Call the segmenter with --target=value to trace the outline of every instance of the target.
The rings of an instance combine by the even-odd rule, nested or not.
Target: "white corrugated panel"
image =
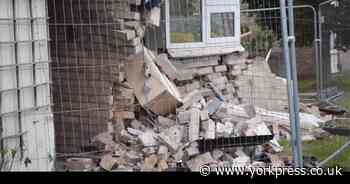
[[[4,149],[16,149],[18,153],[15,161],[12,170],[35,171],[45,171],[52,170],[54,164],[52,160],[55,156],[54,147],[54,129],[52,115],[50,107],[49,69],[47,63],[32,65],[39,62],[48,62],[49,58],[48,51],[48,37],[46,19],[46,7],[45,0],[15,0],[14,8],[11,0],[0,0],[0,18],[10,19],[17,18],[15,25],[13,20],[0,20],[0,105],[0,112],[3,131],[1,137],[3,137]],[[25,159],[29,159],[31,163],[27,165],[23,164]],[[30,17],[41,18],[33,20],[33,25],[31,25]],[[15,135],[22,135],[22,144],[20,144],[20,137]],[[17,44],[8,43],[15,40]],[[8,65],[20,64],[17,66],[8,66]],[[21,150],[23,154],[19,153]]]

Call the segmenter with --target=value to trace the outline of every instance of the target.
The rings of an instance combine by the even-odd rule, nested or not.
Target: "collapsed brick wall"
[[[64,1],[51,1],[49,5],[50,19],[51,53],[53,61],[52,65],[53,95],[55,118],[57,152],[76,152],[89,151],[90,141],[92,137],[107,130],[114,131],[125,120],[134,120],[141,105],[135,100],[134,91],[125,83],[126,77],[124,66],[128,64],[127,58],[140,53],[144,51],[143,40],[145,29],[142,13],[142,7],[141,0],[93,0],[86,2],[62,0]],[[185,95],[196,89],[200,90],[202,95],[207,98],[212,98],[217,94],[207,85],[211,82],[227,101],[236,104],[253,103],[260,98],[260,91],[254,94],[247,94],[244,88],[251,78],[243,76],[251,76],[248,71],[253,62],[244,55],[231,54],[197,58],[181,59],[183,60],[169,58],[179,72],[177,77],[174,81],[181,93]],[[266,103],[270,99],[266,99],[259,104],[263,107],[269,107]],[[265,83],[274,83],[274,76],[270,76],[270,80]],[[287,91],[281,87],[281,96]],[[272,86],[260,86],[267,89]],[[251,85],[250,90],[256,87]],[[285,100],[283,95],[281,101]],[[282,108],[283,104],[277,108]]]
[[[140,170],[151,171],[158,170],[163,171],[169,168],[176,168],[176,163],[180,161],[186,161],[191,170],[196,170],[198,165],[197,160],[212,161],[210,153],[200,154],[197,146],[189,143],[202,137],[213,139],[221,137],[256,135],[249,130],[243,124],[250,124],[251,131],[257,127],[253,127],[263,122],[260,118],[251,118],[250,108],[244,105],[236,106],[238,104],[258,104],[262,107],[271,108],[271,96],[265,97],[264,101],[256,103],[257,100],[262,99],[261,91],[265,89],[273,90],[276,94],[280,93],[281,102],[286,99],[286,89],[272,87],[285,85],[281,79],[274,76],[269,69],[263,58],[248,59],[246,53],[234,53],[226,55],[180,59],[171,58],[165,53],[158,53],[153,57],[146,58],[147,49],[143,44],[145,28],[145,22],[143,14],[141,1],[115,0],[111,6],[112,12],[110,16],[115,24],[111,38],[103,42],[107,44],[101,48],[113,48],[114,54],[111,61],[117,65],[111,68],[110,86],[113,102],[111,112],[113,113],[110,121],[98,121],[99,125],[104,126],[108,124],[108,131],[99,134],[93,139],[93,143],[103,143],[105,152],[101,154],[100,167],[106,170],[121,170]],[[184,103],[179,105],[175,112],[158,115],[151,112],[145,112],[148,108],[142,108],[135,96],[136,90],[131,87],[131,82],[128,77],[134,73],[130,72],[126,73],[132,61],[138,63],[144,63],[149,60],[165,75],[174,83],[184,99]],[[160,94],[153,101],[163,101],[160,108],[168,108],[167,96]],[[226,161],[233,161],[232,154],[224,153],[219,150],[214,150]],[[232,152],[242,156],[238,161],[246,162],[248,156],[232,148]],[[286,104],[282,103],[274,106],[282,110]],[[216,99],[219,93],[226,102],[222,102]],[[93,32],[92,37],[98,39],[98,32]],[[211,105],[215,106],[218,113],[212,112]],[[139,85],[146,85],[146,81],[139,81]],[[268,79],[262,83],[259,79]],[[67,161],[74,163],[74,159]],[[215,157],[216,161],[221,159]]]
[[[117,26],[115,31],[116,39],[116,47],[119,53],[119,55],[115,59],[119,60],[117,71],[114,75],[113,94],[113,110],[112,108],[113,115],[112,120],[109,125],[110,129],[108,130],[112,131],[120,125],[124,119],[135,119],[135,112],[139,106],[135,100],[134,91],[127,85],[125,85],[126,78],[125,67],[128,63],[128,58],[139,53],[143,52],[144,47],[142,43],[145,31],[145,27],[141,21],[142,9],[142,4],[141,0],[118,0],[117,9],[114,13],[114,15],[117,19]]]
[[[176,59],[172,59],[172,63],[176,66],[180,74],[176,81],[178,88],[183,95],[187,94],[195,90],[200,90],[203,96],[208,99],[216,96],[215,92],[207,85],[211,82],[222,95],[226,101],[235,104],[249,104],[270,110],[283,111],[287,106],[287,96],[286,81],[272,73],[269,65],[265,61],[265,59],[259,57],[249,60],[246,53],[235,53],[227,55],[215,56],[199,58],[185,59],[180,60]]]
[[[175,83],[178,89],[183,96],[195,90],[201,91],[201,94],[208,99],[215,97],[215,93],[207,84],[212,83],[223,96],[227,102],[231,102],[235,104],[245,104],[249,103],[255,105],[271,110],[283,110],[287,105],[287,96],[286,83],[281,78],[277,78],[271,71],[268,65],[263,58],[248,59],[247,53],[236,53],[225,55],[217,55],[206,57],[201,57],[182,59],[170,58],[167,54],[157,53],[162,55],[161,59],[170,60],[171,65],[175,66],[176,70],[173,74],[166,73],[162,67],[170,67],[162,65],[165,61],[156,62],[160,69],[169,79]],[[136,55],[144,51],[144,46],[142,42],[146,28],[145,21],[136,16],[119,19],[120,25],[117,32],[122,44],[119,48],[125,52],[124,61],[120,68],[118,81],[114,87],[114,94],[119,94],[114,96],[114,123],[135,118],[135,113],[140,106],[136,100],[133,91],[129,86],[120,84],[127,84],[124,66],[128,64],[126,58],[133,55]],[[262,67],[259,76],[253,72],[259,71],[259,67]],[[273,89],[275,96],[271,92]],[[166,102],[164,104],[166,109]]]
[[[267,126],[272,121],[269,117],[263,120],[261,114],[257,114],[254,102],[250,102],[253,106],[244,104],[246,99],[262,99],[261,94],[257,93],[253,97],[249,92],[247,98],[245,90],[250,80],[257,81],[258,85],[252,85],[250,90],[267,88],[278,98],[277,94],[281,92],[282,100],[286,98],[283,79],[275,78],[262,58],[253,61],[246,58],[244,54],[233,54],[222,56],[213,56],[180,60],[171,58],[170,62],[166,54],[161,54],[156,57],[146,57],[150,50],[145,49],[144,58],[136,57],[128,62],[143,63],[143,60],[157,64],[160,71],[176,84],[182,94],[183,102],[178,104],[175,112],[169,110],[168,113],[162,114],[143,113],[136,108],[125,108],[121,111],[115,111],[114,116],[115,121],[113,131],[102,133],[95,137],[94,142],[105,144],[105,153],[101,155],[97,168],[109,171],[164,171],[178,168],[177,163],[183,164],[184,167],[192,171],[198,171],[200,165],[217,163],[219,165],[229,164],[250,165],[262,164],[247,155],[254,154],[254,150],[264,150],[260,152],[275,153],[279,146],[272,148],[268,142],[265,146],[256,146],[246,149],[232,147],[225,149],[219,146],[219,141],[223,145],[234,137],[246,137],[253,136],[255,140],[259,140],[263,145],[265,140],[261,137],[254,137],[258,135],[271,135],[270,131]],[[134,93],[138,99],[147,96],[147,92],[139,94],[137,85],[146,85],[146,80],[138,81],[135,86],[134,79],[129,75],[143,75],[143,72],[128,73],[125,81],[119,83],[119,91],[114,98],[129,99],[127,107],[140,107],[139,101],[134,100]],[[162,101],[164,96],[161,92],[157,97],[151,99],[160,105],[165,107],[172,102]],[[283,162],[278,158],[268,164],[283,166]],[[126,105],[115,100],[115,107]],[[259,107],[271,107],[270,104],[260,103]],[[197,141],[203,138],[209,142],[201,144]],[[273,107],[284,108],[283,105],[275,103]],[[151,78],[157,77],[156,72],[152,72]],[[224,98],[226,102],[219,101],[218,96]],[[75,163],[71,160],[67,160],[69,166]],[[264,79],[268,80],[262,83],[257,79]],[[144,109],[155,109],[148,106],[144,106]],[[245,141],[237,140],[242,146]],[[259,109],[259,113],[268,113]],[[127,71],[135,72],[128,67]],[[271,103],[274,99],[265,100]],[[281,88],[273,89],[274,85]],[[138,70],[143,67],[134,67]],[[149,86],[155,88],[160,86]],[[75,168],[70,166],[71,170]]]

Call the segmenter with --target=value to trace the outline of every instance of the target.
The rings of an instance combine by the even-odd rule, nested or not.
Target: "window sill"
[[[244,48],[240,45],[238,46],[209,46],[205,47],[187,48],[178,48],[168,49],[168,52],[172,58],[188,58],[201,57],[217,55],[224,55],[229,54],[235,52],[243,52],[244,50]]]

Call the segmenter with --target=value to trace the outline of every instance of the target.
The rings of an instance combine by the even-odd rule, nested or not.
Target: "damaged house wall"
[[[99,165],[103,170],[126,171],[138,170],[147,171],[162,171],[177,167],[176,163],[181,162],[192,171],[197,171],[201,164],[228,164],[232,162],[247,165],[251,164],[250,157],[240,148],[233,148],[228,152],[223,152],[220,148],[213,150],[202,150],[196,141],[203,138],[210,140],[235,136],[258,136],[271,135],[270,131],[259,116],[249,104],[255,104],[254,100],[261,98],[261,92],[266,88],[277,87],[270,90],[280,91],[280,105],[272,104],[267,101],[270,96],[260,103],[261,107],[284,109],[286,95],[285,82],[272,74],[264,58],[249,59],[245,53],[218,54],[202,57],[172,58],[163,49],[155,50],[158,46],[148,48],[142,43],[150,33],[144,34],[145,30],[157,30],[151,22],[148,16],[155,17],[160,15],[151,15],[154,8],[144,9],[141,15],[146,19],[130,18],[121,18],[117,20],[120,24],[116,32],[120,41],[119,50],[128,51],[118,56],[122,62],[119,66],[119,70],[113,89],[113,120],[110,124],[108,132],[99,134],[94,138],[94,142],[101,143],[105,146],[106,153],[102,154]],[[75,161],[67,160],[67,167],[75,170],[72,166]],[[271,77],[262,83],[257,80],[266,76]],[[258,79],[251,77],[256,72],[260,74]],[[258,91],[254,92],[256,88],[255,80],[260,86]],[[247,95],[247,91],[252,91],[255,95]],[[258,67],[262,67],[261,72]],[[156,52],[160,50],[164,52]]]
[[[132,1],[114,0],[96,0],[88,2],[49,1],[50,27],[52,66],[54,111],[59,113],[55,114],[56,143],[58,152],[75,152],[90,151],[90,139],[97,134],[106,130],[108,125],[111,131],[121,121],[135,118],[135,112],[139,106],[135,99],[133,90],[125,83],[127,75],[126,71],[127,57],[144,52],[143,44],[145,28],[145,21],[149,24],[152,14],[152,5],[145,8],[141,7],[141,0]],[[240,54],[218,55],[182,59],[170,58],[165,54],[155,57],[160,61],[156,63],[170,80],[176,85],[179,92],[183,95],[196,89],[207,99],[216,95],[207,84],[212,83],[223,96],[226,101],[230,101],[236,104],[246,103],[250,100],[245,93],[238,93],[240,84],[234,82],[245,70],[249,70],[248,65],[253,63]],[[169,105],[165,99],[158,107],[163,108]],[[246,79],[241,77],[240,81],[243,86]],[[172,74],[166,73],[174,70]],[[260,91],[254,93],[259,95]],[[250,91],[255,87],[251,86]]]
[[[288,113],[283,113],[287,104],[286,82],[272,74],[265,58],[260,57],[248,58],[248,54],[238,49],[229,53],[218,51],[205,56],[189,56],[177,58],[168,53],[166,48],[157,45],[149,36],[156,36],[153,31],[164,30],[158,19],[165,20],[158,6],[160,1],[122,0],[94,0],[95,6],[83,4],[96,17],[99,3],[107,2],[106,10],[110,13],[105,19],[113,22],[114,27],[107,27],[106,31],[111,34],[103,41],[102,50],[98,48],[100,42],[91,40],[100,39],[101,32],[94,29],[82,30],[75,36],[73,27],[72,42],[64,38],[62,45],[74,44],[75,37],[94,44],[86,50],[80,48],[73,56],[59,58],[59,63],[69,61],[69,67],[73,68],[77,54],[84,66],[101,60],[90,54],[107,49],[111,49],[111,65],[109,73],[96,67],[95,72],[111,75],[106,86],[111,91],[99,101],[95,101],[96,105],[107,103],[111,106],[105,114],[89,112],[87,120],[73,119],[73,114],[67,113],[57,116],[56,126],[67,125],[67,130],[58,129],[57,138],[61,138],[59,145],[69,147],[68,151],[83,151],[78,146],[83,144],[74,144],[74,136],[69,135],[66,140],[64,134],[71,132],[91,132],[88,136],[79,138],[88,145],[101,145],[103,150],[96,159],[88,158],[68,158],[64,166],[69,170],[145,171],[166,171],[176,169],[179,164],[192,171],[197,171],[202,164],[249,166],[284,166],[283,161],[274,155],[281,148],[272,133],[280,134],[278,128],[281,123],[288,132],[289,120]],[[304,115],[301,122],[304,129],[317,127],[320,119]],[[57,72],[56,84],[69,84],[76,81],[72,78],[68,78],[60,83]],[[275,159],[272,163],[265,163],[255,159],[265,156]],[[70,98],[79,99],[79,95],[74,96],[58,86],[55,91],[61,90]],[[59,48],[58,53],[65,55],[75,50],[71,48],[62,52]],[[79,72],[68,70],[66,76],[74,76]],[[237,144],[218,144],[218,140],[225,142]],[[70,104],[83,105],[69,99]],[[93,86],[82,91],[92,92]],[[92,78],[78,80],[84,83]],[[76,113],[80,116],[85,112],[81,110]],[[103,88],[97,88],[99,94]],[[242,148],[248,144],[251,148]],[[61,116],[66,121],[60,121]],[[78,10],[85,11],[78,6]],[[103,118],[98,120],[97,115]],[[71,125],[84,125],[77,127]]]
[[[120,12],[121,2],[117,1],[105,0],[77,1],[61,0],[48,1],[50,20],[50,36],[52,40],[51,45],[53,92],[53,97],[55,116],[56,144],[58,153],[73,153],[86,152],[97,149],[91,146],[90,139],[99,133],[107,130],[107,124],[111,119],[113,77],[112,73],[119,61],[118,58],[121,51],[116,47],[117,40],[115,31],[117,24],[110,24],[115,20],[114,12]]]
[[[0,13],[5,26],[1,25],[0,45],[1,67],[7,70],[1,70],[0,97],[1,106],[0,113],[0,147],[21,148],[21,157],[15,166],[15,170],[51,170],[56,159],[58,165],[61,158],[66,158],[64,165],[65,169],[78,171],[165,171],[177,169],[179,164],[192,171],[198,171],[200,165],[222,165],[281,166],[285,164],[277,157],[271,164],[256,159],[267,155],[270,159],[281,149],[273,133],[281,134],[279,127],[285,128],[283,135],[288,134],[289,114],[284,112],[287,101],[285,80],[272,74],[267,63],[269,56],[249,58],[240,43],[239,0],[169,0],[173,3],[181,2],[197,4],[193,8],[214,13],[217,21],[210,21],[209,14],[202,14],[202,43],[189,45],[171,45],[168,39],[172,38],[164,27],[169,20],[165,18],[170,11],[164,11],[164,0],[90,0],[86,1],[60,0],[2,0],[0,8],[5,8]],[[323,120],[308,114],[301,114],[301,124],[303,129],[313,129]],[[180,34],[175,31],[176,40],[198,39],[198,33],[183,31],[190,27],[180,22]],[[202,13],[194,13],[185,6],[185,10],[179,9],[181,18],[186,18],[182,11],[197,16]],[[219,28],[211,34],[209,29],[212,23]],[[31,32],[31,37],[22,38],[21,32]],[[150,35],[159,36],[158,41],[151,43]],[[31,26],[19,26],[22,21],[27,21]],[[29,11],[25,7],[31,7],[33,15],[27,15]],[[25,70],[21,71],[22,65],[31,65]],[[30,56],[32,60],[22,60],[26,56]],[[54,120],[55,137],[53,134],[53,122]],[[13,44],[13,47],[3,46]],[[11,7],[13,1],[16,6]]]

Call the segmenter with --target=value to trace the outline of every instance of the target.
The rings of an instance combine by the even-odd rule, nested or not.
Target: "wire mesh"
[[[54,106],[57,153],[72,153],[87,152],[98,149],[91,147],[90,142],[91,138],[99,133],[107,131],[107,124],[111,119],[111,113],[113,102],[111,100],[113,93],[113,81],[116,77],[114,75],[122,61],[122,51],[117,48],[121,45],[117,39],[114,31],[117,24],[112,15],[114,11],[117,11],[119,2],[106,0],[102,1],[90,0],[87,1],[73,0],[55,1],[49,2],[50,21],[49,21],[51,41],[51,49],[52,63],[51,68],[53,81],[52,92]]]
[[[45,95],[51,99],[50,103],[39,103],[34,106],[0,114],[1,121],[10,113],[24,113],[36,108],[53,108],[49,111],[36,112],[47,117],[53,114],[55,137],[55,158],[87,155],[104,151],[105,147],[92,143],[92,138],[103,132],[121,132],[139,122],[149,129],[159,129],[158,115],[145,109],[135,97],[135,92],[126,81],[127,76],[139,74],[127,71],[131,67],[130,56],[138,57],[136,65],[148,61],[144,54],[149,49],[156,57],[167,52],[166,27],[167,20],[164,0],[161,4],[161,21],[159,27],[145,24],[145,18],[141,16],[147,8],[142,5],[120,0],[51,0],[47,2],[47,16],[31,16],[6,19],[0,16],[0,26],[16,23],[18,27],[36,25],[42,29],[47,29],[45,37],[36,37],[34,32],[31,39],[0,39],[1,52],[15,44],[38,44],[39,47],[48,43],[49,50],[46,55],[32,63],[32,58],[23,55],[24,62],[7,63],[1,60],[0,72],[4,72],[1,85],[7,80],[6,76],[22,72],[33,73],[34,68],[38,73],[33,80],[38,79],[37,75],[48,76],[46,80],[26,85],[17,85],[12,88],[0,88],[0,93],[5,94],[12,91],[19,92],[29,89],[50,86],[50,94]],[[282,58],[281,27],[279,0],[242,0],[240,16],[241,34],[241,43],[245,50],[244,54],[218,54],[214,56],[196,57],[185,59],[169,58],[172,64],[185,72],[181,77],[191,74],[191,79],[174,82],[184,97],[197,89],[207,102],[223,96],[228,109],[236,108],[247,104],[255,108],[255,112],[261,119],[226,119],[214,118],[216,127],[229,126],[232,120],[234,128],[253,128],[245,125],[255,121],[264,122],[273,133],[276,139],[290,139],[290,130],[288,110],[288,102],[285,66]],[[298,73],[300,91],[304,93],[315,93],[317,86],[315,35],[315,21],[312,7],[295,7],[295,17]],[[204,140],[201,148],[205,150],[218,147],[226,153],[233,155],[237,150],[229,147],[233,145],[252,146],[243,149],[251,158],[260,149],[266,149],[261,146],[257,147],[251,142],[265,142],[270,137],[260,137],[259,141],[238,136],[247,134],[233,130],[229,136],[226,135],[212,141]],[[191,32],[193,39],[203,37],[205,31],[198,29],[198,20],[188,20],[185,16],[177,21],[178,32]],[[152,103],[148,106],[154,110],[169,112],[176,108],[173,101],[166,98],[157,100],[157,108]],[[178,1],[171,1],[179,12],[169,12],[176,14],[187,15],[192,7],[184,6]],[[140,150],[141,144],[127,141],[122,138],[119,142],[129,148]],[[337,38],[346,42],[346,25],[334,32],[340,32]],[[188,141],[192,125],[187,122],[183,139]],[[179,112],[163,115],[169,119],[178,121]],[[50,157],[38,154],[34,161]],[[208,86],[209,83],[214,84],[220,95]],[[36,92],[32,95],[40,98],[43,94]],[[224,17],[223,22],[232,20],[232,17]],[[325,26],[325,30],[333,30],[331,26]],[[273,161],[280,165],[280,157]],[[0,123],[1,134],[5,126]],[[13,99],[1,97],[0,101]],[[126,30],[132,30],[131,37]],[[195,15],[203,18],[208,15]],[[163,130],[153,130],[158,133]],[[9,107],[1,107],[2,110]],[[186,23],[181,22],[182,18]],[[206,23],[210,28],[210,23]],[[324,41],[324,45],[329,43]],[[233,63],[228,63],[231,59]]]
[[[348,117],[349,107],[349,85],[348,81],[349,75],[348,63],[349,33],[349,13],[350,1],[325,1],[323,4],[319,5],[319,24],[321,43],[321,61],[322,67],[320,73],[321,73],[323,101],[328,102],[325,104],[332,105],[343,113],[336,113],[333,120],[327,122],[327,130],[331,131],[333,136],[328,139],[329,148],[327,151],[327,158],[322,164],[329,166],[340,166],[347,170],[349,169],[349,164],[346,159],[349,154],[347,141],[348,141],[349,134],[339,132],[339,129],[348,130],[349,116]]]
[[[329,3],[325,4],[320,7],[320,31],[322,42],[322,47],[321,45],[322,53],[322,63],[323,67],[322,74],[323,77],[322,80],[324,84],[323,88],[324,94],[326,99],[333,99],[334,97],[338,97],[343,91],[347,95],[346,91],[346,76],[348,76],[347,58],[347,54],[349,39],[347,35],[349,32],[348,25],[349,27],[349,20],[340,18],[341,17],[347,17],[348,14],[347,7],[349,7],[349,1],[339,1],[339,4]],[[345,102],[342,105],[348,108]],[[345,101],[348,97],[346,95]]]

